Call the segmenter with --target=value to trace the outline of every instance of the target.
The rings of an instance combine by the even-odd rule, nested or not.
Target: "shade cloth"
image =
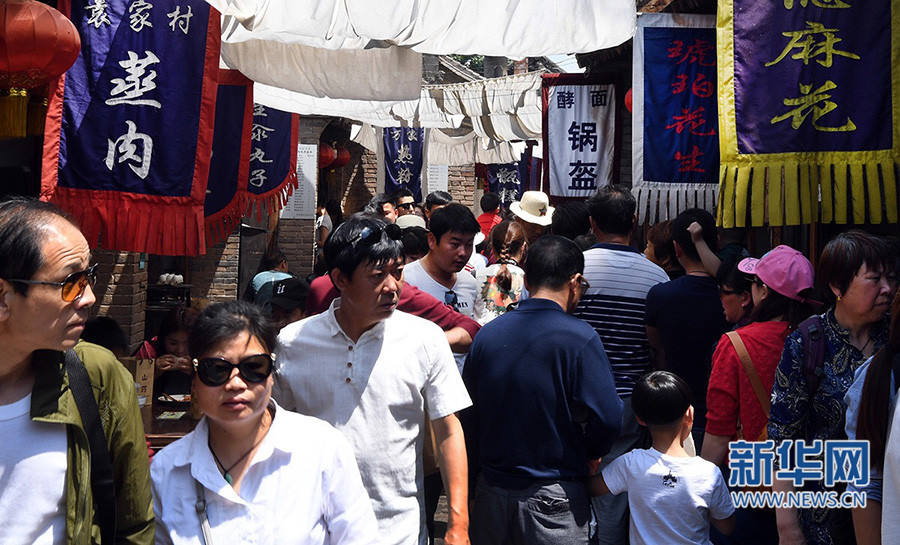
[[[391,45],[407,47],[421,53],[438,54],[476,54],[517,58],[548,55],[589,52],[618,45],[632,38],[635,26],[635,6],[633,0],[605,0],[601,2],[577,0],[429,0],[207,0],[223,13],[226,29],[233,19],[252,33],[255,39],[287,43],[295,43],[323,49],[361,49]]]
[[[715,19],[713,15],[695,15],[654,13],[640,15],[633,50],[632,185],[638,204],[639,221],[653,223],[673,218],[684,209],[699,207],[714,213],[718,191],[719,149],[716,94]]]
[[[894,222],[898,220],[897,164],[900,157],[900,62],[900,3],[896,0],[874,0],[867,2],[787,0],[765,3],[742,0],[722,0],[717,18],[721,163],[719,221],[724,226],[794,225],[818,221],[839,223]]]

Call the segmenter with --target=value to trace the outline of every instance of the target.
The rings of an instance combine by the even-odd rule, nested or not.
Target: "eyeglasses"
[[[455,308],[458,304],[458,297],[456,293],[451,290],[447,290],[444,295],[445,304],[452,306]]]
[[[198,377],[202,383],[208,386],[220,386],[228,382],[232,376],[232,372],[236,367],[243,379],[250,383],[258,383],[262,382],[271,375],[276,357],[274,354],[259,354],[246,357],[236,364],[223,358],[213,357],[194,359],[193,364]]]
[[[579,275],[578,282],[584,292],[591,288],[590,284],[583,275]]]
[[[386,234],[391,240],[401,240],[402,236],[402,229],[394,223],[387,223],[382,227],[374,229],[368,226],[364,227],[350,242],[351,247],[355,248],[357,244],[362,244],[366,246],[370,246],[375,244],[380,241],[382,232]]]
[[[10,279],[7,281],[30,285],[45,285],[61,287],[61,293],[63,301],[68,302],[72,302],[78,299],[82,296],[88,285],[93,288],[97,280],[97,270],[98,264],[95,264],[84,270],[71,273],[61,282],[55,282],[19,279]]]
[[[400,203],[395,206],[396,209],[403,209],[412,210],[415,204],[416,203],[410,202],[406,203]]]

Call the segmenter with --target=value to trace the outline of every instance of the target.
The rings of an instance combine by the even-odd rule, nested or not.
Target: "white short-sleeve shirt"
[[[346,439],[331,426],[319,420],[287,411],[275,405],[275,419],[241,480],[240,496],[225,480],[209,451],[207,420],[203,418],[194,431],[158,452],[151,463],[151,481],[156,519],[156,544],[195,545],[203,542],[200,520],[195,507],[197,500],[195,480],[204,485],[208,516],[214,543],[323,545],[328,544],[379,544],[377,524],[357,468],[352,450]]]
[[[472,405],[455,364],[445,336],[438,326],[426,320],[398,311],[363,334],[355,343],[343,332],[334,315],[341,302],[337,298],[327,312],[287,325],[280,333],[274,395],[284,407],[325,420],[344,433],[353,447],[362,477],[375,511],[384,544],[424,543],[423,459],[425,409],[433,420],[444,417]]]
[[[612,461],[601,473],[611,493],[616,494],[627,491],[630,511],[630,544],[635,545],[683,545],[710,544],[708,515],[719,520],[727,518],[734,512],[734,505],[721,472],[717,466],[699,457],[675,457],[664,454],[654,449],[636,449]]]

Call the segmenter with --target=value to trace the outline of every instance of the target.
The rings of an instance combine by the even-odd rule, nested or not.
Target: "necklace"
[[[860,352],[864,354],[866,349],[873,339],[872,335],[870,334],[866,343],[860,348]]]
[[[208,447],[217,465],[222,469],[224,478],[229,485],[233,485],[233,478],[230,472],[233,469],[251,453],[261,442],[265,437],[265,435],[258,441],[247,451],[233,464],[227,468],[224,465],[218,458],[208,439]]]

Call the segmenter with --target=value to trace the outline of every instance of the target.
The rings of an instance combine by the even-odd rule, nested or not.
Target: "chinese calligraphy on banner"
[[[507,164],[487,164],[488,190],[499,195],[501,200],[501,207],[508,208],[511,203],[520,200],[522,188],[519,163],[509,163]]]
[[[264,209],[273,214],[284,205],[297,185],[297,153],[299,133],[299,115],[279,110],[259,104],[253,104],[253,120],[250,133],[250,148],[248,190],[252,204],[256,204],[258,215]]]
[[[401,189],[408,189],[413,193],[415,202],[422,202],[421,179],[425,135],[424,128],[384,128],[383,133],[385,156],[385,192],[389,195]]]
[[[59,204],[77,219],[92,246],[99,241],[104,248],[172,255],[195,255],[205,250],[204,205],[213,136],[220,37],[219,14],[203,0],[96,0],[81,2],[60,1],[59,7],[78,27],[83,47],[76,62],[51,90],[44,144],[42,198]]]
[[[677,15],[648,13],[640,15],[634,45],[632,143],[633,191],[638,201],[639,221],[654,223],[672,218],[685,209],[699,207],[714,212],[718,187],[719,144],[716,90],[715,18],[710,15]]]
[[[894,61],[900,54],[898,0],[780,0],[764,4],[742,0],[725,0],[719,7],[717,26],[718,35],[719,79],[724,82],[719,97],[722,160],[719,221],[725,226],[792,225],[817,221],[821,207],[822,222],[849,223],[898,221],[896,167],[900,154],[900,65]]]
[[[616,162],[616,133],[618,124],[615,87],[612,82],[577,74],[549,74],[543,76],[544,142],[544,180],[549,186],[550,195],[566,197],[587,197],[612,181]]]
[[[238,224],[245,213],[248,200],[247,188],[253,103],[251,81],[236,71],[223,69],[219,71],[215,121],[209,175],[204,206],[207,242],[210,246],[224,240]]]

